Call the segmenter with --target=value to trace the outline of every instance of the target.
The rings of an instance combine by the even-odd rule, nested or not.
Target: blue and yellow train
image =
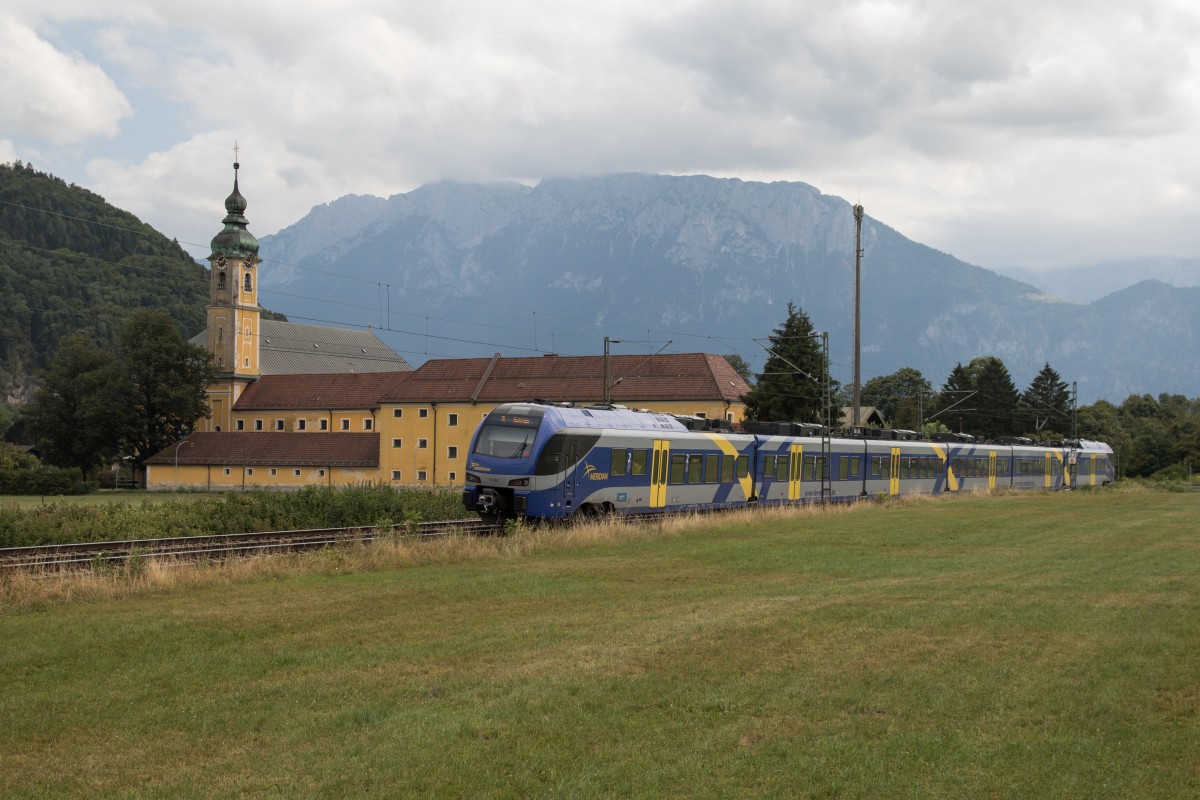
[[[579,408],[524,403],[501,405],[487,415],[472,438],[462,503],[485,519],[557,519],[581,515],[651,513],[735,508],[752,504],[766,505],[853,500],[872,496],[974,491],[1007,487],[1019,489],[1057,489],[1108,484],[1115,478],[1111,447],[1101,442],[1071,441],[1047,446],[1021,442],[1003,444],[966,441],[889,440],[830,437],[827,451],[820,435],[770,435],[694,429],[673,415],[606,407]]]

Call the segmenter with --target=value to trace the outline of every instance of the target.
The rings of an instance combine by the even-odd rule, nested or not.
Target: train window
[[[736,473],[738,478],[747,478],[749,473],[748,466],[748,456],[744,455],[737,456],[737,462]]]
[[[644,476],[647,472],[647,460],[648,450],[633,450],[631,460],[631,474],[634,476]]]
[[[698,454],[688,456],[687,479],[687,483],[692,484],[703,483],[702,468],[703,457]]]
[[[683,454],[672,454],[670,460],[670,476],[669,483],[674,484],[681,484],[685,482],[685,473],[687,456]]]
[[[765,455],[763,458],[763,478],[769,478],[774,475],[775,467],[775,455]]]
[[[721,460],[721,464],[720,483],[732,483],[734,479],[735,459],[727,456]]]
[[[775,474],[776,480],[783,481],[787,481],[789,477],[789,459],[784,456],[779,456],[776,461],[776,472]]]
[[[814,469],[815,460],[813,456],[810,455],[803,458],[801,476],[802,480],[814,480],[815,476],[815,467]]]
[[[716,454],[709,454],[705,456],[705,479],[707,483],[715,483],[719,481],[720,477],[720,456]]]
[[[626,476],[626,466],[627,450],[623,448],[612,448],[611,459],[610,474],[614,477]]]
[[[891,480],[891,459],[884,457],[880,457],[881,467],[881,478],[885,480]]]
[[[861,462],[858,456],[848,457],[850,474],[849,475],[850,478],[856,478],[860,477],[860,468]]]
[[[851,458],[844,456],[838,458],[838,476],[840,480],[847,480],[850,476],[850,466]]]

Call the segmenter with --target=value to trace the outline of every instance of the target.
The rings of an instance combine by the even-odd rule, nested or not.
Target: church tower
[[[232,431],[232,408],[245,388],[259,377],[260,307],[257,301],[258,282],[257,273],[259,242],[247,229],[248,222],[244,214],[248,203],[238,189],[239,162],[233,164],[235,172],[233,191],[225,201],[226,217],[222,220],[225,228],[212,239],[210,260],[211,266],[210,300],[207,309],[207,347],[211,354],[219,377],[207,390],[213,415],[199,429]]]

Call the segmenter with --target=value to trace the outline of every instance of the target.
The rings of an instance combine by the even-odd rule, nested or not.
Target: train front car
[[[472,439],[462,503],[488,521],[521,518],[553,519],[591,513],[633,513],[664,507],[671,443],[681,437],[696,437],[670,415],[601,407],[577,408],[530,404],[502,404],[487,415]]]
[[[553,414],[546,420],[547,407],[533,404],[504,404],[487,414],[472,438],[462,500],[466,508],[479,514],[482,519],[493,522],[514,518],[524,512],[528,494],[536,488],[534,473],[536,459],[558,427]]]

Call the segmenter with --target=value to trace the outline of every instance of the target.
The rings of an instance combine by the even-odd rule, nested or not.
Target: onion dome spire
[[[238,171],[241,165],[235,161],[233,165],[235,171],[233,192],[225,199],[226,216],[223,220],[224,229],[214,237],[211,243],[212,252],[211,259],[221,256],[246,259],[250,257],[257,257],[259,242],[247,229],[248,221],[244,215],[247,204],[245,197],[241,194],[238,185]]]

